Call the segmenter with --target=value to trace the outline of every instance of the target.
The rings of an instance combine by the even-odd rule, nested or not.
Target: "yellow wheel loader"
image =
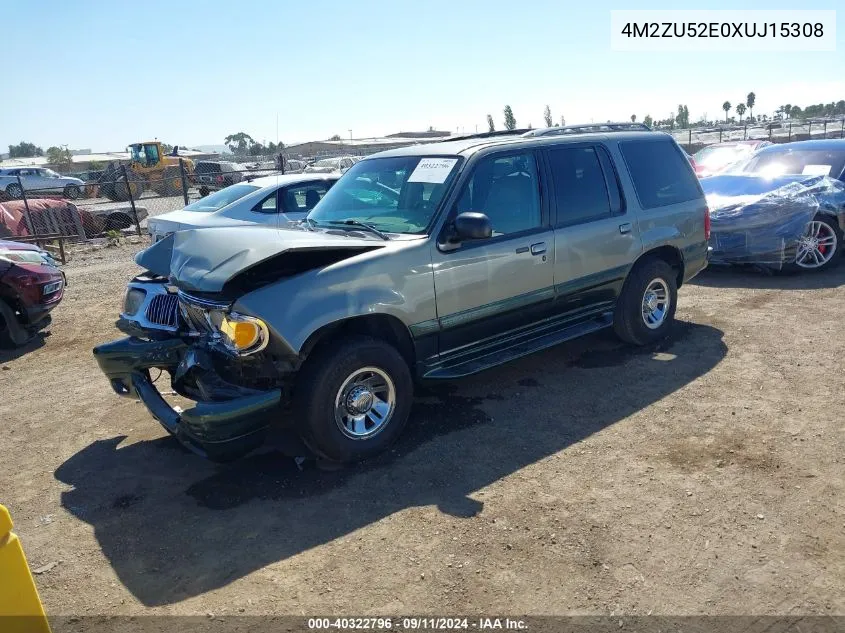
[[[128,148],[130,155],[130,165],[126,166],[125,178],[121,166],[115,163],[110,164],[98,181],[100,194],[114,201],[127,201],[131,190],[133,199],[139,198],[143,192],[149,189],[163,196],[183,195],[183,182],[179,163],[178,146],[169,154],[165,154],[159,140],[131,144]],[[194,161],[182,157],[187,185],[192,181],[194,172]]]

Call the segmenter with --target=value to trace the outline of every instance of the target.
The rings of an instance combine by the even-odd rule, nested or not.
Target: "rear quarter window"
[[[689,163],[675,143],[668,139],[624,141],[618,144],[632,179],[636,193],[642,208],[648,209],[686,202],[703,197],[696,178]]]

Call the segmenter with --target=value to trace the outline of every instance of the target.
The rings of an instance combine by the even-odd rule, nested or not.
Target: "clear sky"
[[[244,131],[259,141],[281,140],[287,143],[351,134],[362,137],[429,128],[468,132],[485,129],[488,112],[501,128],[503,105],[511,104],[519,126],[541,126],[544,105],[549,104],[556,121],[563,113],[568,123],[627,119],[633,114],[665,118],[681,103],[688,104],[691,120],[720,117],[722,101],[740,102],[750,90],[757,94],[757,113],[772,112],[784,102],[801,105],[845,99],[845,4],[824,0],[797,7],[794,1],[712,2],[694,9],[838,9],[836,53],[627,53],[610,51],[610,9],[681,8],[676,2],[650,2],[640,8],[603,0],[566,4],[560,0],[407,0],[375,1],[143,0],[131,3],[87,0],[13,0],[3,4],[3,96],[0,108],[0,149],[24,139],[45,147],[60,144],[99,151],[122,149],[127,143],[154,138],[180,145],[221,144],[227,134]]]

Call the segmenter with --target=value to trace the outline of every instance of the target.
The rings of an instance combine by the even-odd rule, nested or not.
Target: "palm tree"
[[[630,118],[632,122],[636,122],[636,115],[634,114],[632,114]]]
[[[742,117],[746,111],[746,107],[745,104],[741,103],[736,106],[736,111],[740,118],[740,124],[742,121]]]
[[[727,124],[728,118],[728,114],[732,106],[730,102],[726,101],[722,104],[722,108],[725,112],[725,121]]]
[[[792,106],[791,104],[787,104],[783,106],[782,105],[783,112],[786,118],[790,118],[792,111]]]
[[[749,92],[747,96],[746,103],[750,114],[748,115],[753,118],[753,110],[756,100],[756,96],[754,92]]]

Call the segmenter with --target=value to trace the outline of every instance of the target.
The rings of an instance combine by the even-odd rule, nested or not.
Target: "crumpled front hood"
[[[238,227],[205,228],[176,232],[137,254],[135,260],[137,264],[156,274],[169,277],[174,284],[187,291],[208,292],[220,292],[230,279],[266,260],[284,253],[308,251],[329,251],[348,252],[349,256],[383,247],[386,243],[366,238],[360,238],[347,234],[333,234],[320,231],[292,230],[252,226]]]

